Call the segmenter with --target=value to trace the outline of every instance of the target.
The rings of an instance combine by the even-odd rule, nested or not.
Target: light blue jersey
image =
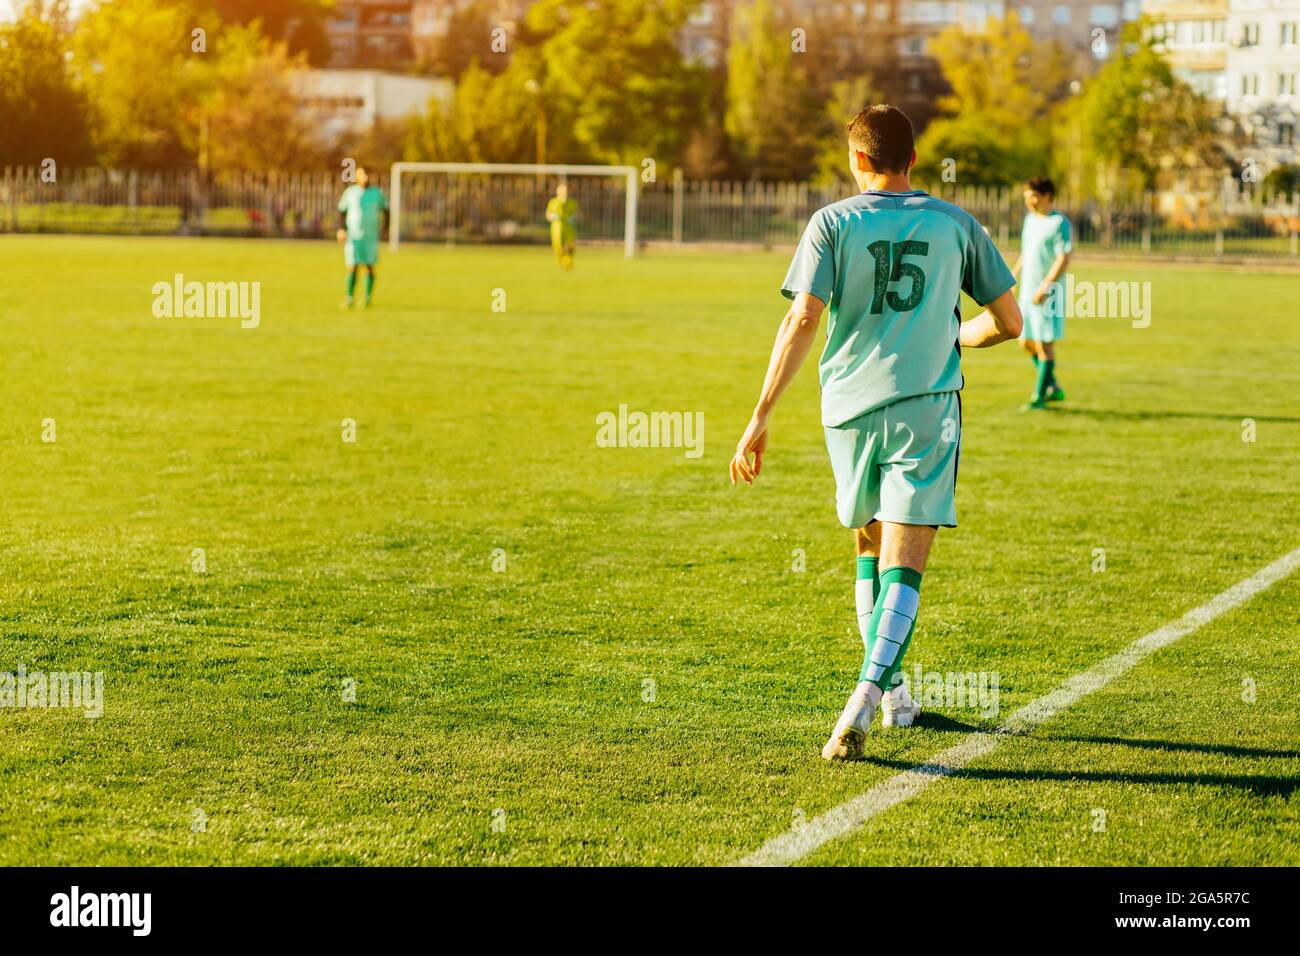
[[[810,220],[781,289],[788,298],[805,291],[830,304],[826,344],[819,362],[823,424],[833,428],[882,406],[911,397],[957,391],[963,387],[958,339],[963,290],[983,306],[1014,287],[1014,277],[987,233],[968,212],[917,190],[903,193],[869,191],[822,208]]]
[[[1041,304],[1034,304],[1033,299],[1049,273],[1058,255],[1072,252],[1071,229],[1068,219],[1057,211],[1045,215],[1031,212],[1026,215],[1021,238],[1021,272],[1018,300],[1024,320],[1022,338],[1035,341],[1052,342],[1060,340],[1064,333],[1063,295],[1058,287],[1055,294],[1049,294]]]

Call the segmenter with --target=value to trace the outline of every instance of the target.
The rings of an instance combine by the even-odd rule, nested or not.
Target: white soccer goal
[[[397,162],[391,166],[390,186],[391,196],[390,248],[395,252],[400,246],[404,213],[409,223],[415,216],[441,220],[441,233],[454,242],[458,229],[465,229],[461,214],[470,219],[469,211],[461,207],[471,205],[474,216],[479,217],[482,206],[514,204],[518,213],[514,218],[503,218],[497,227],[509,226],[512,236],[522,218],[531,224],[544,223],[544,202],[550,191],[552,179],[574,180],[583,177],[624,178],[622,229],[625,257],[635,256],[637,209],[637,169],[631,166],[406,162]],[[450,187],[427,197],[409,197],[404,208],[403,191],[403,174],[409,178],[414,174],[441,174],[450,182],[452,176],[466,177],[461,181],[479,184],[474,190],[454,190]],[[584,222],[616,228],[617,224],[606,216],[593,220],[585,206],[593,204],[608,206],[608,201],[591,203],[578,194],[579,210]],[[493,189],[483,177],[515,177],[497,181],[499,188]],[[580,227],[580,236],[592,235],[588,229]]]

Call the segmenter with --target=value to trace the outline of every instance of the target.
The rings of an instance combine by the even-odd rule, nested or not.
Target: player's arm
[[[959,343],[966,348],[981,348],[988,347],[1019,337],[1024,323],[1015,294],[1009,289],[988,304],[985,311],[959,325]]]
[[[1035,294],[1033,301],[1038,304],[1044,301],[1052,288],[1068,266],[1070,259],[1069,251],[1061,251],[1056,257],[1043,282]]]
[[[803,291],[797,295],[778,329],[759,399],[729,466],[730,478],[733,486],[739,478],[751,485],[760,472],[767,443],[768,418],[778,399],[796,375],[813,346],[825,305],[821,299]]]

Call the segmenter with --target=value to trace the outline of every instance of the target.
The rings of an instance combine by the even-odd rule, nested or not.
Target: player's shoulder
[[[939,214],[947,218],[960,227],[963,232],[969,234],[974,230],[983,231],[983,226],[975,216],[961,206],[923,192],[919,192],[910,198],[909,207],[921,209]]]

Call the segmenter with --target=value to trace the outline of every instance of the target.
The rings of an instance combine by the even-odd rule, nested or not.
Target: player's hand
[[[1042,289],[1038,289],[1032,298],[1033,304],[1038,305],[1042,304],[1047,297],[1047,292]]]
[[[734,487],[738,478],[751,485],[760,472],[768,440],[767,420],[756,414],[751,419],[737,446],[736,451],[729,465],[730,481]],[[753,455],[752,464],[749,458]]]
[[[337,230],[336,236],[338,243],[343,243],[346,238],[346,230],[341,228]]]

